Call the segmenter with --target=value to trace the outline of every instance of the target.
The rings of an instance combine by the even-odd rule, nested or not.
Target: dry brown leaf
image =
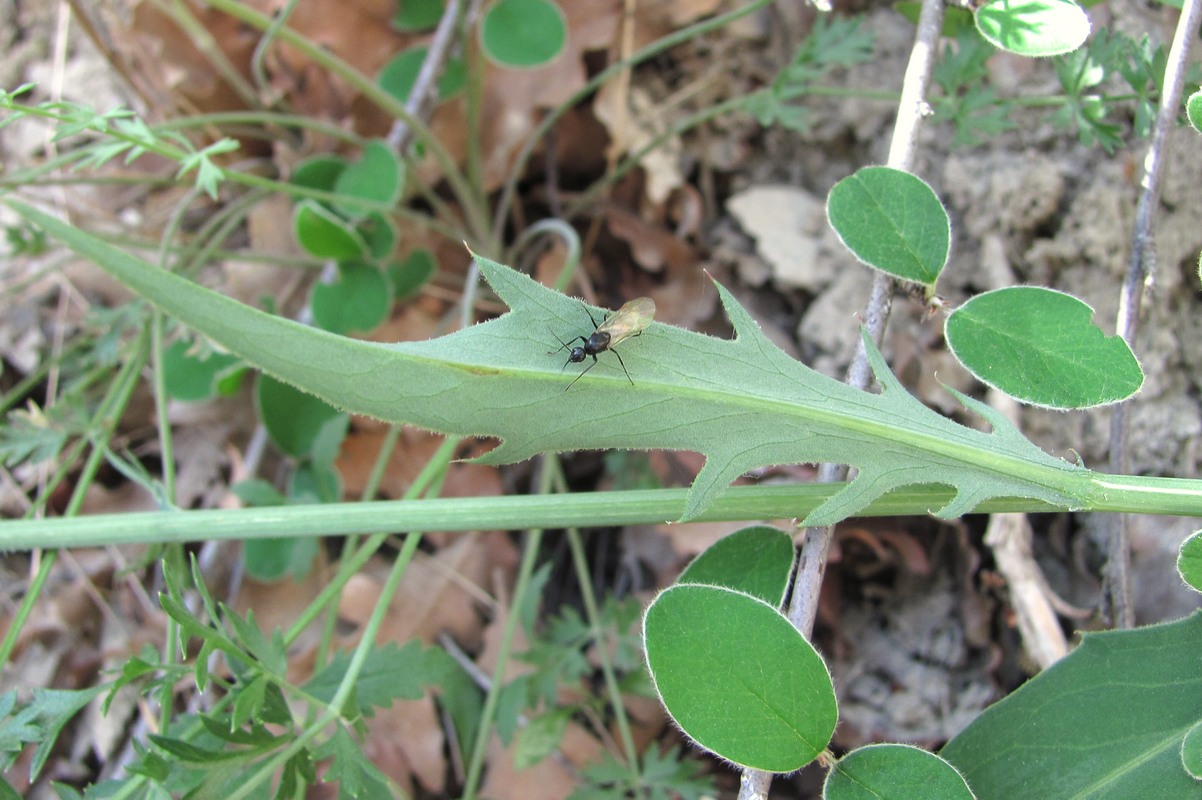
[[[412,562],[393,601],[391,611],[380,630],[380,641],[405,642],[415,637],[428,644],[444,631],[468,650],[478,647],[483,626],[478,607],[486,592],[479,587],[489,586],[499,570],[501,579],[508,581],[514,558],[499,555],[500,539],[483,534],[458,534],[450,544],[431,556],[419,553]],[[346,620],[361,627],[370,615],[379,596],[388,565],[378,558],[368,568],[352,579],[343,595],[339,614]]]
[[[373,717],[367,721],[368,732],[365,740],[364,753],[373,764],[410,794],[414,794],[413,779],[416,778],[426,792],[443,793],[447,771],[445,734],[433,698],[428,694],[418,700],[397,700],[388,708],[376,709]]]
[[[661,221],[650,222],[629,211],[611,206],[604,213],[609,230],[617,237],[628,243],[636,262],[646,270],[657,273],[667,267],[671,269],[682,269],[696,262],[696,254],[690,245],[667,230]]]
[[[504,800],[560,800],[571,794],[578,784],[573,767],[577,768],[600,758],[601,747],[597,740],[575,723],[569,723],[558,755],[553,754],[532,767],[518,771],[513,763],[516,740],[506,749],[495,736],[488,746],[488,772],[480,792],[481,796]]]

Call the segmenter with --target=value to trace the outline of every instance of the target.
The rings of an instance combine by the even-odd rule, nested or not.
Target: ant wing
[[[642,297],[630,301],[625,304],[604,321],[597,329],[597,333],[605,333],[610,336],[609,347],[611,348],[628,338],[642,333],[654,319],[656,309],[653,299],[646,297]]]

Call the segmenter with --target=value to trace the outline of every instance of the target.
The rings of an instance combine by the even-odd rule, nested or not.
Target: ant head
[[[583,361],[587,355],[584,347],[578,346],[571,348],[569,355],[569,363],[578,363]]]

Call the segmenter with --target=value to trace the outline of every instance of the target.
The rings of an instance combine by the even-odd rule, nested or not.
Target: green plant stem
[[[364,488],[360,502],[368,502],[375,498],[379,485],[390,462],[402,429],[400,425],[393,425],[388,428]],[[338,616],[338,604],[332,596],[328,604],[314,604],[314,610],[319,610],[324,605],[326,612],[322,631],[315,659],[315,673],[326,665]],[[368,557],[376,552],[383,542],[384,538],[372,548],[363,548],[359,536],[348,536],[343,542],[339,563],[341,565],[354,558],[356,554],[364,554]],[[426,469],[440,460],[439,455],[448,449],[444,445],[427,464]],[[450,458],[450,452],[446,452],[445,459],[442,465],[442,474],[445,474],[445,467]],[[345,586],[345,580],[332,582],[341,588]],[[346,577],[354,573],[346,573]]]
[[[664,523],[680,518],[685,506],[687,489],[660,489],[544,496],[513,496],[393,501],[244,509],[99,515],[87,517],[11,521],[0,527],[0,550],[24,550],[36,547],[78,547],[114,544],[366,533],[383,529],[470,531],[485,529],[520,530],[533,527],[585,527]],[[1196,517],[1202,515],[1202,482],[1194,480],[1094,473],[1088,502],[1076,511],[1124,511]],[[803,516],[845,486],[838,483],[731,487],[697,521],[783,519]],[[953,495],[946,488],[925,486],[896,491],[874,501],[857,516],[922,515],[949,502]],[[1063,510],[1039,501],[1019,498],[999,498],[980,504],[973,513],[1020,512],[1036,513]]]
[[[388,539],[391,533],[373,533],[353,555],[341,560],[337,575],[324,588],[290,627],[284,636],[285,645],[291,645],[320,613],[322,609],[339,595],[347,582],[357,573]],[[391,502],[433,502],[412,500],[424,494],[436,481],[440,481],[461,439],[453,437],[447,439],[433,455],[405,494],[406,500]],[[382,520],[380,524],[357,532],[366,533],[383,529],[397,530],[397,526]],[[379,503],[354,503],[329,506],[343,508],[351,507],[358,508],[375,506]],[[312,511],[325,506],[305,506],[301,508]]]
[[[52,367],[61,367],[66,360],[87,348],[89,341],[85,338],[81,337],[65,345],[64,349],[56,356],[50,359],[39,361],[31,372],[14,385],[6,392],[0,395],[0,414],[6,413],[20,400],[25,397],[46,378]],[[108,374],[110,369],[95,369],[95,374]]]
[[[566,531],[575,570],[592,636],[595,643],[595,651],[613,707],[614,716],[625,759],[630,785],[637,786],[640,782],[640,772],[638,762],[638,753],[614,669],[606,633],[600,622],[600,612],[593,589],[590,572],[579,529],[569,527]]]
[[[336,141],[343,141],[360,148],[366,140],[354,132],[336,124],[305,116],[262,110],[248,111],[234,111],[197,114],[161,122],[151,126],[151,131],[176,130],[189,130],[195,128],[244,126],[238,133],[274,141],[279,137],[266,131],[269,127],[309,130]]]
[[[477,791],[489,740],[492,734],[492,725],[508,666],[509,654],[520,618],[516,609],[520,608],[529,589],[543,533],[542,529],[532,528],[527,533],[523,548],[522,558],[494,667],[467,769],[462,796],[464,800],[474,800]],[[540,470],[537,489],[541,497],[550,491],[552,470],[545,467]]]
[[[95,416],[96,432],[91,441],[91,451],[82,469],[64,513],[71,516],[77,513],[105,456],[109,442],[131,397],[149,353],[149,328],[145,327],[139,338],[131,346],[131,353],[114,379]],[[52,549],[44,554],[37,571],[0,644],[0,664],[7,664],[20,634],[56,561],[56,553]],[[28,549],[55,546],[50,542],[34,542]],[[71,464],[64,464],[59,474],[69,468]]]
[[[345,709],[368,657],[376,642],[381,627],[389,611],[402,577],[419,545],[423,535],[421,531],[410,531],[406,535],[402,546],[349,663],[345,674],[325,714],[306,728],[291,745],[264,762],[251,778],[227,799],[238,800],[253,795],[255,789],[274,776],[282,766],[328,726],[345,716]],[[451,439],[431,458],[422,473],[428,478],[418,489],[418,481],[409,490],[415,494],[428,490],[437,495],[446,476],[445,467],[459,440]],[[324,591],[308,608],[319,609],[324,603],[323,598],[333,599],[337,594]],[[348,561],[341,567],[339,575],[349,577],[357,572],[361,563],[352,570],[346,569]],[[365,546],[357,555],[369,557],[375,551]],[[304,627],[294,624],[288,635],[302,631]],[[386,536],[378,533],[373,539],[379,538],[381,543]],[[335,581],[339,592],[345,582]]]

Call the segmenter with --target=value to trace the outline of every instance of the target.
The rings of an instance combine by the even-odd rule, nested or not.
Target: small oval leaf
[[[242,359],[230,354],[213,352],[193,353],[193,344],[183,339],[174,342],[164,350],[162,366],[167,394],[174,399],[186,401],[200,401],[209,399],[218,393],[229,396],[240,386],[240,377],[246,368]]]
[[[394,202],[401,194],[403,179],[403,167],[387,144],[381,141],[374,140],[367,143],[359,160],[346,166],[336,178],[335,191],[339,195],[369,200],[389,204]],[[350,202],[338,202],[334,207],[339,213],[351,219],[360,219],[368,214],[361,204]]]
[[[405,299],[413,295],[427,282],[432,278],[437,271],[437,266],[431,251],[424,249],[418,249],[410,253],[403,262],[393,264],[388,267],[387,274],[391,284],[394,297],[399,300]]]
[[[947,261],[950,245],[950,221],[945,210],[931,187],[914,175],[900,170],[880,166],[864,168],[837,183],[828,195],[827,212],[829,222],[844,244],[863,263],[902,280],[933,286]]]
[[[816,651],[776,609],[754,597],[718,587],[695,585],[676,585],[662,592],[651,604],[643,621],[648,666],[663,704],[681,729],[703,747],[739,765],[772,772],[795,771],[816,758],[827,746],[837,721],[836,699],[830,675]]]
[[[260,416],[271,439],[286,454],[299,458],[309,454],[323,425],[343,413],[310,394],[305,393],[268,375],[260,375],[256,388],[256,402]]]
[[[1202,592],[1202,531],[1196,531],[1182,543],[1177,560],[1177,566],[1180,577],[1187,585],[1197,591]]]
[[[424,46],[416,46],[402,51],[387,62],[378,75],[377,82],[382,89],[403,103],[407,102],[429,49]],[[462,58],[449,58],[446,63],[437,83],[438,98],[440,102],[449,99],[462,90],[466,82],[467,73],[465,64]]]
[[[1188,774],[1196,781],[1202,780],[1202,721],[1192,726],[1184,738],[1181,749],[1182,755],[1182,763]]]
[[[391,301],[388,282],[381,270],[362,262],[352,261],[339,264],[339,279],[333,283],[319,283],[314,285],[311,295],[311,304],[315,325],[332,333],[343,334],[353,331],[370,331],[379,325],[387,315]]]
[[[749,594],[779,609],[782,603],[792,569],[794,551],[792,539],[782,531],[770,526],[762,525],[742,529],[723,538],[708,548],[689,564],[677,580],[677,584],[691,583],[719,586]]]
[[[305,200],[297,204],[293,216],[294,232],[298,242],[307,252],[318,258],[343,259],[359,257],[364,254],[367,248],[366,244],[350,224],[315,201]]]
[[[1090,31],[1089,20],[1083,9],[1071,0],[993,0],[976,11],[977,28],[985,38],[999,48],[1022,56],[1035,57],[1055,56],[1075,50],[1088,38]]]
[[[563,51],[566,43],[567,27],[563,13],[557,5],[547,0],[498,0],[486,12],[480,28],[480,40],[484,52],[489,58],[503,66],[513,68],[535,68],[551,62]]]
[[[1192,127],[1198,132],[1202,132],[1202,91],[1197,91],[1190,95],[1185,104],[1187,117]]]
[[[339,176],[348,167],[345,159],[339,156],[317,156],[301,162],[293,171],[291,178],[291,183],[308,188],[324,191],[333,191]]]
[[[839,760],[828,773],[822,796],[827,800],[910,800],[921,797],[925,800],[973,800],[974,795],[959,772],[947,762],[932,753],[913,746],[898,744],[879,744],[858,748]]]
[[[356,227],[356,231],[363,238],[372,257],[377,261],[381,261],[387,258],[396,246],[398,235],[395,227],[389,218],[377,212],[370,212]]]
[[[1075,297],[1046,288],[1025,286],[996,290],[976,296],[950,314],[945,325],[945,337],[956,358],[981,381],[1025,403],[1052,408],[1086,408],[1117,402],[1135,394],[1145,379],[1136,357],[1120,336],[1108,336],[1092,323],[1093,309]]]
[[[399,4],[399,8],[393,19],[393,26],[399,30],[407,32],[419,32],[433,29],[439,21],[444,11],[444,0],[403,0]]]

